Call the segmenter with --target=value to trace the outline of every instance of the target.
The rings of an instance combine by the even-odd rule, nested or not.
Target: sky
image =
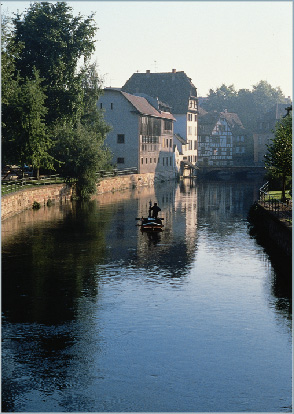
[[[134,72],[170,72],[174,69],[185,72],[198,90],[198,96],[207,96],[210,89],[215,89],[223,85],[234,85],[236,90],[245,88],[251,90],[260,80],[265,80],[273,87],[280,87],[285,96],[293,98],[293,8],[292,1],[200,1],[196,0],[188,1],[89,1],[77,0],[67,2],[73,9],[73,13],[87,16],[95,11],[95,19],[99,28],[96,37],[96,50],[92,60],[97,63],[99,76],[104,80],[104,86],[122,87]],[[30,1],[2,1],[1,13],[22,12],[29,7]]]

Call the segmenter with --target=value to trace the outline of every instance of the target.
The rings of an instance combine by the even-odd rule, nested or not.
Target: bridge
[[[202,175],[218,175],[220,174],[235,175],[260,174],[264,174],[266,170],[264,166],[259,166],[253,165],[249,166],[245,165],[247,166],[198,166],[199,172]]]

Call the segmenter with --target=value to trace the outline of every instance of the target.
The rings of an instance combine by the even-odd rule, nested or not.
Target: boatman
[[[156,202],[155,202],[153,207],[151,207],[152,213],[152,217],[156,219],[157,219],[159,211],[161,211],[161,210],[157,204]]]

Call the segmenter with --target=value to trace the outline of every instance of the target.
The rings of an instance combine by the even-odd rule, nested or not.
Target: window
[[[195,113],[194,117],[195,123],[197,120],[197,115]]]
[[[172,121],[170,120],[165,120],[164,123],[164,129],[167,130],[172,130]]]
[[[194,144],[194,150],[198,149],[197,148],[197,141],[195,139]]]
[[[110,104],[111,110],[113,110],[113,103]]]
[[[117,164],[124,164],[125,160],[124,162],[124,158],[120,157],[118,158],[117,159]]]
[[[141,163],[143,166],[143,163],[144,159],[142,157],[141,159]]]
[[[192,121],[192,119],[193,115],[189,113],[187,115],[188,121]]]
[[[120,144],[124,144],[125,142],[125,135],[123,134],[118,134],[117,137],[117,143]]]
[[[170,146],[172,149],[172,142],[173,142],[171,137],[170,142]]]

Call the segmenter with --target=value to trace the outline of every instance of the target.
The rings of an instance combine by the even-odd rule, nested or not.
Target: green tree
[[[17,55],[21,48],[21,44],[16,45],[12,38],[12,32],[11,25],[12,21],[9,17],[5,15],[1,15],[1,101],[2,105],[8,104],[10,99],[18,85],[18,83],[15,77],[15,60]]]
[[[18,76],[17,84],[9,98],[9,100],[2,105],[2,112],[5,123],[2,127],[3,150],[10,161],[19,164],[23,167],[25,163],[31,164],[37,171],[37,177],[39,174],[39,170],[41,166],[49,168],[53,166],[53,159],[49,152],[51,146],[51,142],[46,133],[45,117],[47,110],[44,103],[46,97],[41,84],[41,80],[38,73],[35,69],[33,79],[27,79],[23,82]]]
[[[230,112],[233,112],[237,113],[244,127],[252,133],[255,129],[258,118],[263,115],[273,107],[277,103],[287,103],[287,100],[279,87],[273,88],[268,82],[261,80],[260,82],[253,86],[251,91],[248,89],[241,89],[237,92],[233,85],[227,86],[223,84],[218,88],[215,91],[211,89],[206,101],[202,105],[204,110],[211,111],[217,110],[216,111],[220,112],[226,109]]]
[[[17,15],[14,20],[15,31],[14,38],[15,43],[22,43],[23,47],[16,62],[16,69],[22,77],[33,78],[33,66],[39,71],[40,77],[44,79],[43,84],[46,88],[46,105],[48,109],[46,120],[48,124],[64,118],[74,121],[78,120],[81,103],[80,86],[80,77],[78,71],[78,65],[83,59],[87,62],[95,48],[95,42],[93,38],[97,29],[92,15],[84,19],[81,15],[73,16],[72,9],[64,2],[58,2],[54,4],[46,2],[34,2],[24,16]]]
[[[82,199],[86,199],[96,191],[96,184],[97,180],[96,173],[98,170],[103,169],[107,166],[110,160],[110,153],[104,146],[104,142],[108,126],[104,123],[104,130],[100,127],[99,133],[91,128],[88,124],[84,125],[80,123],[78,126],[73,129],[71,123],[55,126],[56,144],[54,150],[56,158],[60,161],[59,171],[61,171],[64,176],[77,178],[77,196]]]
[[[110,130],[97,106],[98,99],[102,92],[100,80],[96,68],[96,64],[85,64],[80,71],[80,95],[81,107],[79,119],[74,125],[69,121],[61,124],[57,124],[54,129],[54,137],[55,143],[54,154],[55,158],[61,161],[59,171],[66,176],[77,178],[77,196],[83,199],[88,198],[90,194],[94,193],[96,189],[96,172],[101,169],[105,169],[110,162],[110,152],[104,145],[106,135]]]
[[[94,64],[88,63],[95,46],[94,36],[97,29],[92,15],[84,19],[80,14],[74,18],[72,8],[63,2],[50,3],[46,2],[34,2],[24,15],[18,15],[13,19],[14,31],[7,45],[6,52],[8,57],[13,57],[13,66],[8,83],[13,79],[20,88],[15,92],[4,117],[9,124],[6,130],[6,152],[11,158],[23,161],[30,162],[37,166],[42,165],[48,168],[54,168],[64,174],[78,179],[78,189],[81,197],[91,193],[96,188],[94,179],[97,169],[104,167],[109,158],[109,153],[104,147],[104,140],[109,129],[97,107],[97,101],[101,93],[101,84]],[[20,46],[17,56],[14,52],[14,45]],[[19,151],[13,154],[13,148],[19,146]],[[30,100],[33,93],[36,101]],[[30,139],[34,134],[35,140]]]
[[[207,101],[205,103],[203,106],[205,110],[209,111],[213,111],[222,112],[226,109],[230,112],[232,112],[237,94],[234,85],[227,86],[223,84],[218,88],[216,90],[210,89]]]
[[[265,156],[265,164],[270,170],[273,176],[277,177],[281,177],[282,181],[282,200],[285,200],[286,181],[287,177],[291,176],[292,172],[292,115],[287,115],[286,117],[281,119],[276,125],[275,130],[275,136],[270,145],[268,145],[268,152]]]

